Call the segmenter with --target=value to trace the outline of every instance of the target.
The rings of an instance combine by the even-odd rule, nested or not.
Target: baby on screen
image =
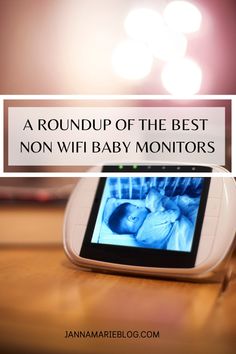
[[[192,242],[193,230],[193,224],[181,211],[176,202],[158,192],[155,188],[151,188],[145,200],[144,206],[137,206],[131,203],[124,203],[118,206],[112,213],[108,221],[108,225],[112,231],[118,234],[132,234],[138,243],[143,247],[185,251],[190,251]]]

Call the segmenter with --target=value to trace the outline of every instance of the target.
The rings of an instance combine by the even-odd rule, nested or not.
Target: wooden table
[[[1,245],[0,253],[0,352],[33,353],[82,353],[86,354],[129,353],[141,354],[146,353],[236,353],[236,281],[235,270],[225,292],[221,283],[199,284],[87,272],[76,268],[65,256],[61,243],[59,243],[54,245]],[[144,331],[159,331],[160,338],[64,338],[66,331],[123,331],[123,335],[134,331],[140,335]],[[236,270],[236,262],[233,258],[234,265]]]

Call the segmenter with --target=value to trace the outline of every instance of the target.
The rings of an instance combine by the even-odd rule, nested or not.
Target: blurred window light
[[[162,26],[156,34],[149,42],[149,45],[154,57],[166,61],[168,61],[184,57],[186,52],[187,46],[187,39],[183,33],[177,32],[172,30],[165,26]]]
[[[163,20],[161,16],[158,12],[151,9],[145,8],[139,8],[131,11],[126,18],[124,24],[125,29],[127,34],[133,39],[142,41],[147,42],[151,36],[158,31],[158,28],[163,24]]]
[[[163,69],[161,76],[163,85],[167,91],[171,94],[179,96],[190,96],[196,94],[200,90],[202,78],[202,73],[201,69],[197,63],[188,58],[184,58],[176,61],[168,62]]]
[[[142,79],[147,76],[150,72],[152,66],[153,58],[149,49],[144,43],[136,41],[130,40],[126,40],[122,42],[114,49],[112,57],[112,64],[114,72],[119,76],[125,79],[136,80]]]
[[[187,1],[180,1],[176,0],[169,3],[166,7],[163,15],[164,19],[168,26],[174,30],[181,31],[179,32],[189,33],[198,31],[201,25],[202,16],[200,10],[193,4]]]

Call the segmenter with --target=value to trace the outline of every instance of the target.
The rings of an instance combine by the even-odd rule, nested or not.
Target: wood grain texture
[[[212,352],[217,353],[233,353],[235,348],[235,281],[233,280],[229,287],[223,295],[220,294],[221,284],[198,284],[95,273],[82,271],[73,266],[66,257],[61,247],[5,247],[0,250],[0,284],[1,288],[0,297],[0,347],[7,351],[15,350],[24,352],[63,353],[129,353],[133,351],[137,353],[167,353],[171,352],[184,353]],[[129,339],[112,339],[104,338],[96,339],[74,338],[64,339],[65,330],[111,330],[160,331],[160,338],[144,339],[135,338]]]
[[[28,205],[0,205],[0,223],[1,227],[0,234],[0,245],[11,244],[25,245],[34,244],[62,244],[62,230],[65,206],[63,205],[54,206],[46,205],[39,206],[35,205],[30,206]]]
[[[235,273],[226,291],[222,295],[222,287],[220,283],[199,284],[96,273],[79,270],[67,259],[62,248],[62,228],[64,207],[21,207],[13,205],[0,209],[1,238],[0,259],[0,352],[5,354],[9,352],[28,353],[80,353],[88,354],[133,353],[137,354],[150,353],[206,353],[233,354],[236,348],[235,341],[236,328]],[[79,331],[105,330],[132,331],[160,331],[160,338],[96,338],[64,338],[66,330]],[[236,263],[234,258],[234,270]]]

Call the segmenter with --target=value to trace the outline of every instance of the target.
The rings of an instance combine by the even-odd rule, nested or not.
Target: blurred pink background
[[[123,24],[124,19],[130,10],[137,7],[149,7],[161,11],[168,2],[167,0],[51,0],[44,1],[33,0],[0,0],[0,94],[87,94],[142,93],[167,94],[160,82],[160,63],[154,66],[150,76],[146,79],[135,83],[130,83],[115,76],[112,71],[111,62],[111,56],[112,50],[125,35]],[[236,0],[197,0],[193,1],[201,10],[203,17],[201,30],[193,36],[188,50],[190,56],[198,61],[203,71],[203,82],[200,94],[236,94],[235,48],[236,38]]]

